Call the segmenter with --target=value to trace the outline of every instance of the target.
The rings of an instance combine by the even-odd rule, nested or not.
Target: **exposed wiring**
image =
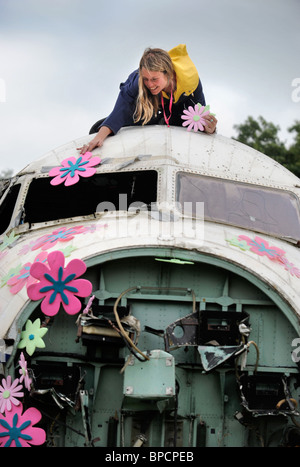
[[[158,288],[160,290],[183,290],[188,291],[192,294],[193,300],[193,313],[196,309],[196,299],[195,294],[193,290],[181,288],[173,287],[165,287],[161,288],[161,287],[134,286],[127,289],[121,293],[115,302],[113,309],[116,321],[119,327],[121,333],[124,338],[136,352],[140,354],[146,360],[150,360],[149,357],[139,350],[132,340],[125,331],[119,318],[117,308],[119,303],[124,296],[128,293],[134,290],[146,289],[147,290],[154,290]]]
[[[131,339],[125,331],[122,325],[118,315],[117,308],[118,304],[124,295],[125,295],[131,291],[137,289],[137,287],[131,287],[120,294],[115,303],[113,309],[115,317],[121,333],[122,335],[125,339],[136,352],[143,356],[145,360],[149,360],[149,357],[139,350]]]
[[[253,344],[256,350],[257,354],[257,355],[255,366],[255,371],[254,369],[255,373],[257,370],[259,359],[259,349],[257,345],[254,341],[249,341],[247,344],[247,348],[249,348],[251,344]]]
[[[293,403],[295,410],[298,404],[296,400],[292,398],[287,399],[283,399],[279,401],[276,405],[276,409],[280,409],[281,406],[286,402],[288,403],[289,401]]]

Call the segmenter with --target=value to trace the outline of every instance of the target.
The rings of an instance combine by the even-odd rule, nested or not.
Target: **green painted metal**
[[[37,389],[54,388],[63,409],[53,400],[53,393],[42,394],[38,391],[33,395],[37,407],[42,407],[50,444],[58,446],[129,446],[138,445],[160,447],[279,445],[294,425],[292,420],[298,417],[296,413],[290,413],[285,401],[279,411],[272,401],[283,394],[287,401],[299,398],[298,367],[291,357],[293,339],[299,336],[299,322],[294,312],[280,295],[267,284],[239,265],[193,251],[157,248],[118,250],[85,260],[88,267],[86,277],[93,282],[94,305],[113,308],[118,298],[121,309],[130,308],[130,314],[140,322],[140,334],[136,346],[145,355],[153,355],[147,360],[132,356],[122,338],[117,336],[111,342],[107,335],[83,334],[79,338],[77,317],[71,317],[62,312],[49,321],[45,338],[46,348],[35,353],[28,365],[35,371]],[[221,313],[211,327],[230,335],[226,319],[231,313],[238,318],[244,314],[249,315],[251,330],[249,340],[254,343],[247,348],[246,368],[242,371],[234,358],[208,372],[204,371],[197,345],[184,344],[166,352],[166,329],[177,320],[189,315],[213,312]],[[28,318],[39,314],[39,304],[31,302],[19,317],[17,324],[20,331]],[[244,404],[240,388],[243,383],[242,375],[246,375],[249,380],[247,400]],[[183,342],[188,329],[175,326],[177,338]],[[266,406],[268,400],[273,404],[270,409],[277,413],[270,415],[258,412]],[[9,366],[13,373],[17,358],[17,341]],[[176,258],[189,263],[157,261],[162,258]],[[283,392],[286,387],[290,390],[289,397]],[[257,375],[261,376],[259,382],[253,379]],[[59,398],[62,392],[68,400]],[[78,409],[80,400],[84,411]]]
[[[124,374],[123,393],[126,398],[133,399],[160,400],[168,399],[172,397],[176,394],[175,379],[175,372],[174,357],[170,354],[161,350],[154,350],[149,353],[149,360],[146,365],[135,358],[129,357],[129,361]]]

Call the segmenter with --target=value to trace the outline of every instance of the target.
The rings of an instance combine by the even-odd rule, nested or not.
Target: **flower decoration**
[[[20,349],[26,348],[27,353],[32,356],[36,348],[45,348],[45,344],[42,337],[47,333],[48,329],[44,327],[41,328],[41,323],[38,317],[32,324],[31,320],[26,321],[25,330],[21,334],[21,339],[17,347]]]
[[[55,230],[50,234],[44,235],[38,239],[32,247],[32,251],[40,248],[43,250],[49,249],[56,245],[59,242],[67,242],[73,239],[75,235],[86,232],[84,226],[75,226],[73,227],[62,227]]]
[[[285,257],[280,257],[279,260],[284,266],[284,269],[288,271],[293,276],[300,278],[300,272],[299,268],[298,268]]]
[[[281,257],[285,255],[285,251],[277,247],[271,246],[269,245],[267,241],[256,235],[254,240],[253,240],[247,236],[241,235],[240,234],[239,239],[240,240],[245,240],[250,247],[250,250],[255,253],[261,256],[267,256],[269,259],[273,260],[277,260],[281,258]]]
[[[15,231],[13,229],[10,234],[4,236],[2,241],[2,243],[0,239],[0,251],[2,251],[13,244],[19,239],[19,235],[15,235]]]
[[[41,428],[33,426],[42,419],[40,411],[33,407],[29,408],[22,414],[23,410],[23,406],[20,402],[19,407],[15,407],[11,412],[7,412],[5,417],[0,415],[0,447],[29,447],[32,445],[42,445],[46,440],[46,432]]]
[[[23,245],[21,249],[19,250],[18,255],[21,256],[25,255],[30,252],[33,248],[36,242],[34,239],[33,241],[31,241],[27,244]]]
[[[22,265],[20,264],[15,267],[10,269],[5,275],[1,277],[0,282],[0,287],[2,287],[5,285],[6,285],[10,278],[11,278],[16,275],[18,275],[21,269],[22,269]]]
[[[20,366],[19,372],[20,374],[20,382],[21,384],[24,380],[24,385],[27,389],[29,392],[31,388],[32,379],[29,376],[27,366],[27,362],[25,359],[23,352],[22,352],[20,356],[19,364]]]
[[[78,248],[72,245],[69,245],[66,247],[59,250],[64,254],[65,257],[68,257]]]
[[[59,242],[67,242],[73,239],[76,235],[93,233],[100,229],[107,228],[109,224],[96,224],[94,223],[89,225],[78,225],[70,227],[62,227],[58,228],[51,233],[43,236],[39,237],[35,240],[22,246],[22,247],[17,254],[21,256],[26,255],[29,251],[33,251],[39,249],[46,250],[52,248]],[[0,251],[0,260],[2,255],[7,254],[7,251],[3,252]]]
[[[83,314],[87,314],[89,311],[92,305],[93,301],[95,297],[96,296],[92,295],[89,300],[84,310],[83,309]]]
[[[243,235],[239,235],[238,237],[234,237],[229,240],[225,240],[231,245],[237,247],[244,251],[249,250],[256,254],[260,256],[265,256],[273,262],[283,265],[285,270],[289,272],[293,277],[300,278],[300,269],[298,268],[292,263],[287,259],[285,251],[277,247],[271,245],[265,240],[258,236],[255,236],[254,240],[247,236]]]
[[[17,274],[13,276],[7,281],[7,285],[10,286],[10,292],[13,294],[17,294],[23,287],[25,285],[29,286],[31,283],[35,282],[35,279],[31,276],[30,275],[30,268],[32,264],[33,263],[27,262]],[[46,262],[48,254],[47,252],[42,252],[34,258],[34,262]]]
[[[42,299],[41,310],[48,316],[53,316],[57,314],[61,304],[68,314],[73,315],[80,311],[81,307],[81,301],[75,296],[86,297],[90,295],[92,290],[92,286],[91,282],[85,279],[76,279],[86,272],[86,265],[82,260],[78,259],[71,260],[69,264],[64,268],[65,257],[61,251],[53,251],[48,256],[48,265],[41,263],[35,263],[31,266],[30,273],[33,277],[39,280],[39,283],[30,285],[27,290],[29,298],[33,300],[38,300]]]
[[[102,224],[96,223],[98,224],[91,224],[84,227],[83,234],[88,233],[94,233],[99,230],[102,229],[106,229],[108,227],[108,223]]]
[[[2,387],[0,384],[0,412],[2,413],[5,411],[11,411],[12,406],[16,406],[20,404],[20,401],[16,397],[23,397],[24,393],[19,390],[22,389],[22,385],[19,384],[19,378],[15,379],[12,383],[10,374],[8,375],[6,380],[2,378]]]
[[[233,237],[233,238],[226,240],[230,245],[235,246],[239,248],[243,251],[249,250],[251,248],[245,240],[240,240],[236,237]]]
[[[194,132],[197,132],[198,130],[203,131],[206,124],[205,116],[210,114],[209,105],[205,106],[200,105],[199,103],[194,106],[194,108],[191,106],[188,107],[188,110],[184,110],[183,113],[186,114],[181,116],[182,119],[185,120],[182,124],[183,127],[188,126],[187,130],[189,131],[194,130]]]
[[[67,186],[73,185],[79,181],[80,177],[89,177],[95,174],[96,170],[94,167],[100,163],[101,159],[97,156],[93,157],[91,152],[87,152],[84,154],[77,158],[73,157],[67,158],[62,161],[62,167],[56,167],[50,170],[49,175],[51,177],[56,177],[51,180],[51,185],[58,185],[63,183]]]

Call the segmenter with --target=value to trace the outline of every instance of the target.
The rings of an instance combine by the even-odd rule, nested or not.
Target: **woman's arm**
[[[103,143],[107,136],[108,136],[112,133],[111,129],[105,126],[102,126],[94,138],[87,144],[78,149],[80,150],[80,154],[83,154],[89,151],[89,152],[96,148],[96,147],[100,147],[104,144]]]
[[[126,81],[120,85],[120,91],[117,100],[113,109],[109,116],[104,121],[101,127],[96,135],[90,143],[80,148],[81,154],[85,152],[90,151],[97,147],[101,147],[107,136],[117,133],[121,127],[131,125],[133,124],[133,116],[135,109],[135,105],[138,92],[138,74],[137,70],[130,74]]]

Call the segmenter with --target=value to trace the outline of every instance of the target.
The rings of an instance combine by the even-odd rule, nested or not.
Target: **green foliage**
[[[11,169],[5,169],[0,172],[0,180],[2,179],[6,179],[11,177],[13,173],[13,170]]]
[[[280,141],[278,134],[280,127],[268,122],[260,115],[257,120],[250,116],[249,116],[245,122],[239,125],[233,125],[238,134],[234,139],[248,145],[261,152],[271,157],[299,177],[300,177],[300,121],[297,121],[287,130],[292,133],[295,133],[294,142],[288,149],[284,143]]]

